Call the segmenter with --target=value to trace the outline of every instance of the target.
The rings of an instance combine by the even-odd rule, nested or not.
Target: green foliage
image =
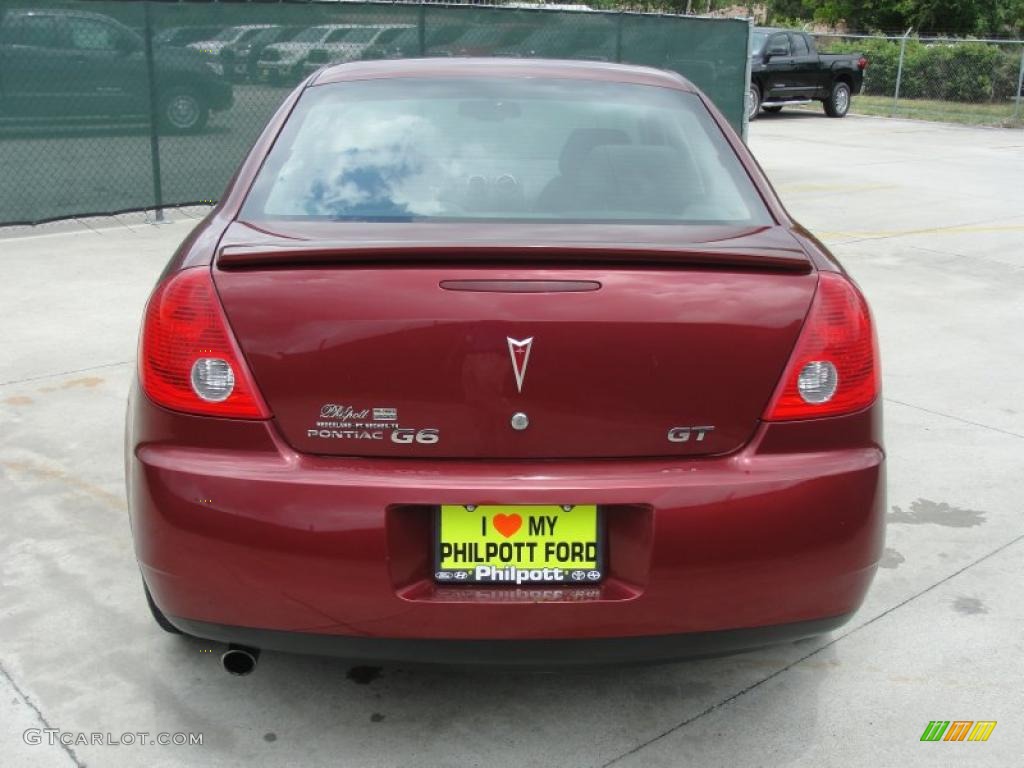
[[[779,17],[818,21],[832,25],[845,24],[848,29],[860,31],[892,31],[912,28],[921,33],[983,36],[988,35],[1024,35],[1024,0],[765,0],[769,18]]]
[[[1020,63],[1020,46],[999,46],[977,42],[925,42],[912,38],[907,41],[900,91],[901,98],[970,102],[1004,101],[1014,94]],[[820,44],[832,52],[859,52],[866,55],[870,63],[865,75],[864,92],[870,95],[891,96],[895,93],[900,47],[900,41],[875,39],[845,41],[829,46],[825,37]]]
[[[818,49],[836,53],[863,53],[869,61],[869,66],[865,73],[864,92],[875,95],[890,95],[894,93],[899,57],[899,43],[883,39],[875,39],[844,41],[831,44],[828,38],[818,38]]]
[[[789,17],[778,15],[770,15],[766,20],[766,26],[779,27],[789,29],[803,29],[808,22],[805,20],[795,17]]]
[[[959,35],[975,33],[984,23],[984,17],[989,8],[996,4],[991,0],[976,0],[965,2],[961,0],[910,0],[902,4],[907,25],[924,34],[952,34]]]
[[[803,0],[771,0],[766,3],[767,17],[767,23],[772,26],[793,26],[793,20],[800,20],[794,25],[800,27],[809,17]]]
[[[843,22],[851,29],[862,30],[892,30],[906,27],[904,6],[905,0],[805,0],[804,5],[810,10],[814,20],[834,25]]]

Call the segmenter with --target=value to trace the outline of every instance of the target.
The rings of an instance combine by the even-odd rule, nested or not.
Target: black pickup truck
[[[823,102],[825,113],[831,117],[844,117],[849,110],[851,97],[861,91],[867,60],[862,54],[818,54],[812,37],[801,31],[759,27],[754,29],[752,38],[751,79],[748,89],[747,104],[747,119],[755,119],[760,109],[770,112],[777,112],[787,105],[802,104],[815,100]]]

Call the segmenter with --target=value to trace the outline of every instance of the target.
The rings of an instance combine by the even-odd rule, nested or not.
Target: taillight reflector
[[[764,420],[773,421],[804,419],[839,415],[863,409],[875,400],[880,390],[880,370],[877,352],[877,343],[867,303],[855,286],[840,273],[823,272],[799,338],[781,381],[764,415]]]
[[[189,413],[235,418],[266,419],[271,414],[260,396],[229,327],[215,290],[209,268],[199,267],[180,271],[158,286],[147,305],[140,346],[139,371],[142,388],[151,400],[164,407]]]

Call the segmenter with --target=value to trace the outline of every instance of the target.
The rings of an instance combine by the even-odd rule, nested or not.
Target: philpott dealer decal
[[[399,444],[411,444],[430,445],[438,443],[440,438],[439,429],[433,428],[410,428],[400,426],[397,408],[386,406],[360,407],[344,404],[327,403],[322,406],[315,427],[307,430],[307,437],[328,440],[387,440]]]

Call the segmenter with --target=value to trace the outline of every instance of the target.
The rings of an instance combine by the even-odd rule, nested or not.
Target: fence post
[[[426,36],[425,21],[426,5],[424,0],[421,0],[419,7],[418,20],[418,35],[419,53],[420,57],[424,57],[426,54]]]
[[[741,104],[742,113],[741,128],[741,136],[743,141],[746,142],[748,138],[749,126],[750,120],[748,112],[749,107],[748,102],[752,77],[753,34],[755,21],[751,15],[746,18],[747,28],[747,41],[745,61],[745,76],[744,83],[747,87],[744,90],[744,95]]]
[[[149,0],[145,0],[143,4],[144,16],[144,44],[148,84],[151,164],[154,197],[155,217],[157,221],[163,221],[163,210],[161,169],[158,132],[159,128],[158,103],[156,92],[155,69],[154,64],[150,4]]]
[[[1016,121],[1020,117],[1022,97],[1021,94],[1022,87],[1024,87],[1024,44],[1021,45],[1021,59],[1018,76],[1013,119]]]
[[[903,70],[905,51],[907,40],[912,28],[908,28],[901,40],[900,51],[892,112],[892,117],[896,117]]]
[[[615,61],[621,64],[622,58],[622,37],[623,13],[621,9],[619,9],[617,16],[615,48]]]

